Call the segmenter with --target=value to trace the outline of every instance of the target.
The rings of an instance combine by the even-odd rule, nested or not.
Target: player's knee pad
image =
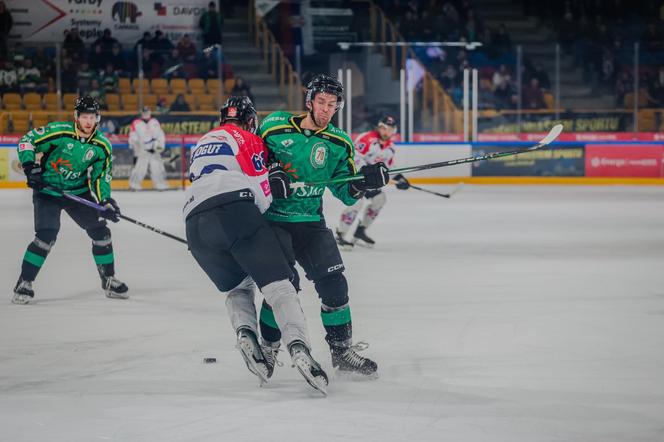
[[[109,228],[105,225],[99,226],[88,229],[86,231],[89,237],[93,240],[93,244],[99,246],[106,246],[111,244],[111,232]]]
[[[288,280],[281,280],[273,282],[262,287],[261,291],[267,303],[272,307],[296,298],[296,292],[292,283]]]
[[[315,281],[315,288],[323,304],[329,307],[339,307],[347,304],[349,300],[348,295],[348,285],[345,276],[341,273],[335,273],[337,274],[328,275],[320,279]]]
[[[40,242],[52,246],[55,242],[57,238],[58,233],[58,229],[38,229],[35,234],[35,243]]]

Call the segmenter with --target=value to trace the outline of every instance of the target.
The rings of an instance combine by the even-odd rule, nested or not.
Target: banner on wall
[[[177,135],[203,134],[208,132],[219,124],[219,115],[193,115],[153,114],[153,117],[157,119],[166,134]],[[128,135],[130,131],[131,122],[139,116],[108,116],[104,115],[101,124],[101,130],[108,135]]]
[[[64,42],[64,31],[77,27],[85,43],[91,43],[103,34],[104,29],[110,29],[114,37],[124,44],[135,44],[145,31],[161,30],[171,41],[176,42],[185,34],[189,34],[199,40],[200,34],[198,26],[201,15],[207,11],[209,0],[170,0],[148,1],[140,0],[126,1],[104,0],[4,0],[13,17],[14,24],[10,36],[11,40],[24,42]]]
[[[566,132],[622,132],[628,130],[633,118],[631,113],[622,112],[599,114],[595,112],[577,112],[569,111],[560,114],[560,118],[556,119],[554,114],[523,114],[521,122],[520,132],[516,114],[504,115],[493,117],[483,117],[478,120],[479,131],[484,134],[499,133],[538,132],[547,133],[554,124],[563,123]]]
[[[559,145],[553,148],[538,150],[517,155],[472,163],[472,176],[584,176],[584,147]],[[502,145],[494,146],[473,146],[473,156],[479,156],[496,152],[505,151],[506,147]]]
[[[595,177],[644,177],[657,178],[664,177],[664,145],[644,145],[614,144],[608,145],[596,144],[586,146],[586,153],[585,164],[586,176]]]

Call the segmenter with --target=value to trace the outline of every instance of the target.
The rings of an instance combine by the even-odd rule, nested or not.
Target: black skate
[[[375,241],[366,234],[366,228],[359,224],[354,234],[354,242],[361,246],[371,248],[375,245]]]
[[[241,328],[237,334],[237,344],[236,346],[240,351],[248,369],[259,378],[261,386],[267,382],[272,373],[268,369],[265,357],[258,342],[256,335],[253,331],[247,328]]]
[[[275,366],[280,366],[284,365],[277,359],[278,354],[280,350],[280,342],[273,343],[263,340],[261,342],[261,349],[263,353],[265,359],[265,363],[267,368],[267,374],[268,380],[272,376]]]
[[[354,243],[346,240],[344,239],[344,235],[338,230],[336,230],[336,241],[339,246],[344,250],[352,250],[354,246]]]
[[[332,363],[333,367],[337,369],[338,373],[343,374],[359,374],[368,378],[377,378],[377,364],[373,361],[367,358],[361,356],[351,347],[343,347],[331,346]]]
[[[14,295],[12,299],[12,303],[22,305],[28,304],[33,300],[34,296],[34,292],[32,288],[32,281],[24,280],[20,278],[17,283],[14,289]]]
[[[327,393],[326,389],[329,382],[326,374],[319,364],[312,357],[307,347],[300,341],[295,341],[290,345],[289,350],[293,363],[305,379],[310,386],[327,397]]]
[[[102,278],[102,288],[105,292],[107,298],[118,299],[129,299],[128,288],[126,284],[120,281],[113,276],[106,276]]]

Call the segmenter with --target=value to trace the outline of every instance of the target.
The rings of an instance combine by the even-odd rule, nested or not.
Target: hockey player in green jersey
[[[60,216],[63,209],[92,239],[92,254],[101,278],[101,285],[107,297],[124,299],[128,298],[126,285],[115,278],[113,250],[110,231],[102,217],[115,222],[119,221],[119,207],[111,197],[111,144],[97,128],[100,118],[99,105],[91,96],[76,99],[75,103],[74,122],[55,122],[32,130],[19,140],[18,155],[27,179],[27,185],[33,189],[33,197],[35,238],[28,246],[23,258],[21,274],[15,287],[12,302],[16,304],[27,304],[34,299],[32,284],[55,242],[60,228]],[[60,192],[68,192],[105,206],[107,210],[99,211],[64,198]]]
[[[352,345],[352,328],[347,282],[343,274],[344,266],[332,231],[326,227],[322,209],[322,196],[326,186],[306,186],[290,194],[290,189],[285,189],[287,199],[275,199],[265,215],[274,229],[292,265],[297,261],[305,271],[307,279],[312,280],[321,302],[321,318],[326,331],[326,340],[330,347],[333,366],[341,371],[373,376],[378,368],[375,362],[356,353]],[[271,174],[286,174],[294,181],[322,181],[356,175],[353,143],[347,134],[330,123],[331,118],[343,105],[343,87],[337,80],[327,75],[316,75],[307,86],[305,102],[308,113],[301,115],[294,115],[284,112],[276,112],[267,116],[261,123],[259,134],[266,142]],[[333,195],[347,205],[355,204],[369,190],[381,188],[389,182],[388,168],[382,162],[364,167],[358,172],[365,177],[361,180],[327,186]],[[281,335],[268,304],[263,302],[260,317],[261,331],[265,354],[274,356],[278,350]]]

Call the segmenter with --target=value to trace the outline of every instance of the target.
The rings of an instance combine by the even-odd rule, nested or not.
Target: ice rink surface
[[[495,187],[467,186],[450,200],[411,190],[405,192],[389,188],[386,209],[369,231],[378,247],[345,253],[356,339],[371,343],[364,354],[379,362],[380,379],[360,382],[332,377],[327,398],[320,397],[306,384],[283,354],[270,386],[260,389],[234,348],[234,336],[226,316],[223,299],[181,244],[122,221],[113,226],[117,276],[130,286],[131,300],[106,300],[100,288],[87,237],[65,214],[59,238],[36,282],[36,304],[19,306],[9,303],[25,248],[32,238],[32,207],[28,190],[2,190],[0,229],[2,298],[0,302],[0,441],[355,441],[664,441],[664,188],[639,187]],[[177,192],[114,193],[125,214],[179,235],[185,235],[180,210],[184,194]],[[332,375],[313,286],[306,282],[301,295],[316,356]],[[326,209],[328,224],[335,225],[341,206],[329,200]],[[217,357],[217,364],[203,364],[204,357]],[[430,186],[438,191],[450,191],[450,186]]]

